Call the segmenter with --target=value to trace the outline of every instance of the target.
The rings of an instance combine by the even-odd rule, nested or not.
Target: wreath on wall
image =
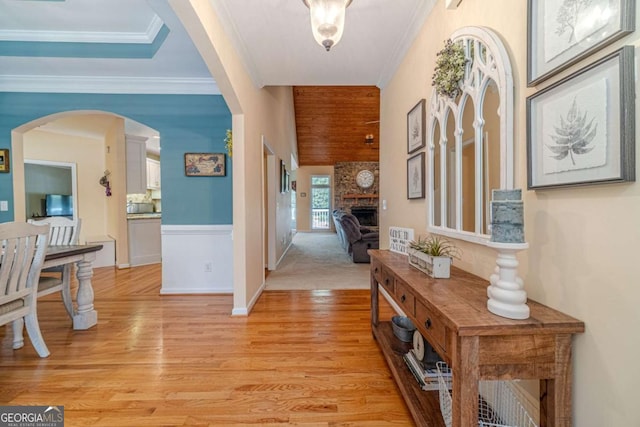
[[[437,53],[436,65],[432,79],[432,84],[436,89],[437,93],[442,96],[446,96],[453,99],[457,97],[460,92],[459,82],[464,78],[465,66],[468,61],[465,56],[464,48],[461,43],[453,43],[451,39],[445,40],[445,47]]]

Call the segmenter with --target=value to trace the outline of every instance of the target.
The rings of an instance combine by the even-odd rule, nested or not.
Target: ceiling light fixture
[[[312,30],[315,40],[328,51],[340,41],[343,33],[346,8],[351,4],[352,0],[303,0],[306,6],[310,9],[310,13]]]

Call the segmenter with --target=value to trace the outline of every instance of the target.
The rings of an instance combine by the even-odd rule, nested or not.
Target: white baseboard
[[[251,299],[247,307],[233,308],[232,313],[233,316],[247,316],[253,308],[259,298],[264,290],[266,286],[266,282],[263,282],[257,291]]]
[[[286,255],[288,251],[291,247],[293,242],[291,241],[293,240],[292,238],[288,245],[283,252],[283,253],[276,263],[276,270],[277,268]]]

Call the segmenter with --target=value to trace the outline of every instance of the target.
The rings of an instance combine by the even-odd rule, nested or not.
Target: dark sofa
[[[379,234],[366,227],[361,226],[357,218],[351,214],[341,210],[334,210],[332,215],[338,237],[343,248],[350,256],[354,263],[370,263],[370,258],[367,252],[368,249],[379,249]]]

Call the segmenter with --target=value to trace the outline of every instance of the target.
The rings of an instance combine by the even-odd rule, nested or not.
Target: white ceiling
[[[40,43],[44,46],[73,43],[106,43],[115,46],[130,44],[149,44],[164,23],[171,31],[153,58],[105,58],[30,56],[4,56],[0,48],[0,90],[63,91],[114,93],[218,93],[210,73],[184,29],[166,0],[73,0],[49,1],[0,0],[0,44],[14,46],[20,53],[21,42]],[[210,0],[251,75],[256,85],[385,85],[415,37],[436,0],[354,0],[347,10],[344,35],[341,41],[329,53],[317,44],[312,36],[308,9],[301,0]]]
[[[0,91],[107,93],[182,93],[215,94],[219,91],[212,76],[167,0],[0,0]],[[387,83],[437,0],[354,0],[347,10],[342,40],[328,52],[316,43],[311,32],[309,11],[302,0],[209,0],[214,8],[253,80],[257,86],[284,85],[375,85],[382,87]],[[56,52],[69,48],[81,50],[88,43],[99,43],[119,51],[118,57],[56,56]],[[137,46],[149,46],[161,39],[163,25],[169,28],[168,34],[152,57],[128,57]],[[152,137],[158,134],[128,119],[126,125],[127,132]],[[49,125],[49,131],[58,131],[65,126],[63,122]]]
[[[240,52],[256,86],[279,85],[370,85],[385,86],[418,33],[436,0],[354,0],[346,12],[344,35],[340,42],[328,52],[316,42],[312,35],[308,9],[301,0],[210,0],[222,21],[226,31],[232,38],[236,50]]]

